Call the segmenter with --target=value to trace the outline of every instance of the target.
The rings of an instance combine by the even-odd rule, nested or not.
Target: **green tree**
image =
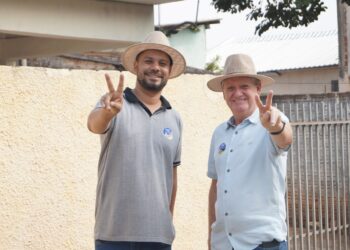
[[[210,62],[206,64],[205,69],[206,70],[207,70],[214,73],[222,73],[222,67],[221,69],[219,65],[220,57],[219,55],[216,55]]]
[[[319,15],[327,9],[327,8],[322,0],[265,0],[267,1],[259,0],[212,0],[212,3],[217,11],[237,13],[247,10],[251,10],[247,15],[247,20],[255,20],[261,22],[256,26],[255,33],[260,35],[271,28],[284,27],[291,28],[299,26],[307,26],[318,19]],[[350,0],[341,0],[341,2],[350,5]]]

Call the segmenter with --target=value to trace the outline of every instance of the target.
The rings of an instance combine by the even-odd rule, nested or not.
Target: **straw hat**
[[[257,74],[254,64],[252,60],[248,55],[242,54],[234,54],[229,56],[226,60],[223,74],[208,81],[207,85],[210,90],[217,92],[222,92],[222,81],[229,78],[238,77],[251,77],[260,80],[262,87],[273,83],[274,81],[273,79],[267,76],[263,75]]]
[[[146,50],[159,50],[164,52],[169,55],[173,62],[169,78],[174,78],[178,76],[183,73],[186,67],[186,62],[183,56],[180,52],[175,49],[171,47],[167,37],[163,33],[159,31],[152,31],[146,38],[142,43],[135,44],[128,47],[124,52],[122,56],[122,63],[125,68],[131,73],[136,74],[134,67],[134,63],[136,59],[137,55]]]

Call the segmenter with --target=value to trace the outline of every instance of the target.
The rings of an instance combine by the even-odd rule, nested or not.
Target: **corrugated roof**
[[[330,30],[326,31],[318,31],[298,33],[279,34],[262,36],[240,37],[232,38],[207,51],[207,61],[209,61],[217,55],[221,57],[220,64],[223,67],[226,57],[231,54],[242,53],[250,55],[253,59],[256,65],[257,71],[261,72],[281,70],[286,70],[304,68],[329,66],[338,64],[338,36],[337,30]]]
[[[212,19],[208,20],[204,20],[196,22],[187,21],[179,23],[173,24],[169,24],[165,25],[155,26],[155,30],[160,30],[162,31],[168,36],[175,34],[182,30],[189,28],[194,28],[200,25],[204,25],[206,29],[210,27],[210,24],[219,24],[221,19]]]

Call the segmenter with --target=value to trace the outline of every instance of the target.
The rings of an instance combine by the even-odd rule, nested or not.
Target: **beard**
[[[167,84],[167,80],[164,80],[164,79],[158,84],[148,81],[144,78],[142,79],[139,77],[137,77],[137,80],[142,87],[146,90],[150,91],[151,92],[157,92],[155,93],[162,91],[162,90],[166,85]]]

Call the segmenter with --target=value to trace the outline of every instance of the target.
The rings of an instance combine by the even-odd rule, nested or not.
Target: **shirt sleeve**
[[[177,149],[174,160],[173,165],[175,167],[179,166],[181,163],[182,144],[182,134],[183,126],[182,121],[179,115],[178,114],[179,130],[179,142],[177,148]]]
[[[209,152],[208,163],[208,167],[207,176],[212,179],[217,179],[217,174],[215,166],[215,156],[214,158],[215,150],[215,131],[212,137]]]

